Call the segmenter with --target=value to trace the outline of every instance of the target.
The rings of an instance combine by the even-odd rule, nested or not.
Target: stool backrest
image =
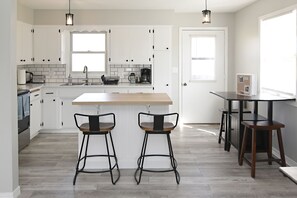
[[[173,129],[177,126],[179,117],[179,115],[178,113],[160,114],[153,114],[141,112],[138,115],[138,125],[141,127],[142,116],[149,116],[153,118],[153,129],[154,131],[158,131],[162,132],[164,128],[164,121],[166,118],[166,116],[169,120],[169,117],[175,117],[174,124],[175,125],[171,128]]]
[[[101,127],[100,126],[100,120],[105,117],[111,117],[111,121],[109,122],[113,123],[113,129],[115,126],[115,115],[114,113],[110,113],[98,115],[91,115],[75,113],[74,116],[75,123],[77,127],[81,130],[81,128],[78,119],[80,117],[84,117],[88,118],[89,130],[89,131],[96,132],[100,131]]]

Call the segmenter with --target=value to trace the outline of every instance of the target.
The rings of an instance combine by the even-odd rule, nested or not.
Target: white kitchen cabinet
[[[84,93],[97,93],[104,92],[104,88],[90,87],[75,88],[73,87],[62,87],[64,88],[59,88],[59,98],[61,106],[61,115],[60,113],[61,119],[61,128],[63,132],[72,132],[76,130],[77,128],[75,124],[74,118],[74,114],[77,113],[82,113],[81,108],[81,106],[76,105],[72,105],[72,101],[79,96]]]
[[[171,95],[171,51],[169,50],[165,50],[163,51],[154,51],[154,57],[153,72],[154,92],[157,93],[167,93],[170,97]]]
[[[30,139],[34,138],[37,134],[38,136],[39,131],[41,128],[41,122],[42,124],[41,117],[41,92],[39,88],[38,90],[31,91],[30,98]]]
[[[30,24],[25,23],[20,21],[17,21],[17,33],[16,31],[17,36],[16,43],[17,43],[16,48],[16,64],[19,65],[32,64],[33,56],[33,35],[32,30],[33,32],[33,26]]]
[[[153,30],[153,32],[154,50],[171,50],[172,36],[172,28],[169,26],[155,26]]]
[[[129,88],[128,93],[153,93],[153,87],[140,87],[142,88],[136,87],[131,88],[133,87]]]
[[[109,62],[111,64],[152,64],[152,54],[153,40],[152,30],[150,27],[134,26],[122,26],[120,27],[114,27],[110,29],[109,33],[110,37],[109,36],[110,41]]]
[[[61,62],[61,32],[58,26],[35,26],[34,31],[34,63],[37,64],[60,64]]]
[[[58,90],[53,88],[45,88],[43,89],[42,100],[42,129],[45,130],[57,129],[61,128],[60,109],[60,100],[58,96]]]

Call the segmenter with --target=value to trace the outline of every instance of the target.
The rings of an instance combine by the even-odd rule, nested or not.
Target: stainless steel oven
[[[30,94],[29,90],[18,90],[17,95],[18,93],[18,137],[18,141],[19,151],[20,151],[30,143]]]

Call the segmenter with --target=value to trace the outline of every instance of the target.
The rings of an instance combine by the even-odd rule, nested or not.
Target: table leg
[[[232,105],[232,101],[230,100],[228,100],[228,113],[227,118],[228,116],[227,128],[228,132],[227,130],[227,140],[225,140],[225,150],[229,151],[228,152],[230,151],[231,143],[231,121]]]
[[[268,101],[267,116],[269,122],[272,122],[273,120],[273,101]]]

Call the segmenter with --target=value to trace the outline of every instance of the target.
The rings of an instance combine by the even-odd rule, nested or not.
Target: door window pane
[[[190,78],[192,81],[199,80],[215,80],[215,52],[216,48],[215,43],[215,37],[205,36],[201,36],[199,37],[192,37],[191,42],[191,74]]]

